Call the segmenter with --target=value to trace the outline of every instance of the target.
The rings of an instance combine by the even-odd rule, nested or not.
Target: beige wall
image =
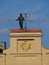
[[[0,65],[5,65],[6,59],[6,55],[4,54],[0,54]]]
[[[40,32],[40,33],[10,33],[10,47],[8,49],[4,50],[4,52],[6,54],[6,56],[4,54],[0,54],[0,65],[3,65],[4,64],[4,65],[49,65],[49,53],[48,52],[49,52],[49,49],[46,49],[42,46],[42,33]],[[25,44],[25,43],[27,43]],[[28,44],[26,45],[26,44]],[[6,61],[5,60],[6,59]],[[3,62],[3,63],[2,63]]]
[[[39,65],[37,64],[41,65],[42,63],[42,55],[41,50],[42,52],[41,47],[41,38],[42,34],[40,33],[10,33],[10,45],[9,49],[8,49],[3,52],[7,54],[6,57],[6,65],[14,65],[12,64],[17,65],[15,64],[20,65],[20,64],[23,65]],[[27,45],[26,46],[26,44],[27,44]],[[40,59],[40,60],[39,61],[39,59]]]
[[[6,56],[8,56],[6,63],[6,65],[14,65],[12,64],[17,65],[39,65],[37,64],[41,65],[41,55],[39,54],[40,55],[34,54],[31,55],[33,56],[25,56],[25,53],[24,56],[20,55],[22,56],[17,56],[17,54],[10,54]],[[40,61],[39,59],[40,57]]]
[[[41,37],[37,38],[39,37],[28,37],[30,38],[26,37],[22,38],[24,37],[19,38],[21,37],[15,38],[14,37],[10,39],[10,44],[11,42],[10,46],[10,50],[12,51],[9,52],[14,52],[15,53],[19,52],[20,53],[27,53],[22,49],[21,44],[22,42],[23,44],[26,38],[27,40],[28,41],[26,42],[31,43],[31,48],[26,52],[29,53],[40,53],[41,51]],[[21,40],[20,39],[24,41],[19,41],[17,40]],[[17,47],[18,44],[18,49]],[[32,40],[33,39],[35,40]]]

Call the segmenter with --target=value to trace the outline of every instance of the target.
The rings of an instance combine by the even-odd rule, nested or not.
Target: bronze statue
[[[30,21],[25,18],[29,18],[30,16],[30,14],[25,13],[24,16],[25,14],[24,18],[21,12],[19,16],[17,19],[11,19],[7,20],[10,21],[14,20],[19,22],[20,29],[23,29],[23,21]],[[26,28],[26,22],[25,24],[25,30]]]
[[[18,19],[15,20],[19,21],[20,28],[23,29],[23,25],[24,17],[23,18],[22,13],[20,13],[20,17],[19,15]]]

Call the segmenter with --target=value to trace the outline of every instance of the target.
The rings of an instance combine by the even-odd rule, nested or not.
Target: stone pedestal
[[[10,33],[10,47],[6,50],[3,52],[6,53],[6,65],[42,65],[42,44],[41,43],[42,31],[38,29],[39,30],[11,30]]]

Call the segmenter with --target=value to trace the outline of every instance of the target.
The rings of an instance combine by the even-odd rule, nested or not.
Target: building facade
[[[0,44],[0,48],[4,50],[6,49],[6,42],[4,41],[3,40]]]
[[[0,65],[49,65],[49,49],[44,48],[42,45],[42,30],[37,29],[35,30],[11,30],[10,33],[10,47],[7,49],[2,52],[4,53],[0,53]]]

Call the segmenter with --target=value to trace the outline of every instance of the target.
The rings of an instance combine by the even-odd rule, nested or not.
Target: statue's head
[[[20,13],[20,17],[22,17],[22,13]]]

